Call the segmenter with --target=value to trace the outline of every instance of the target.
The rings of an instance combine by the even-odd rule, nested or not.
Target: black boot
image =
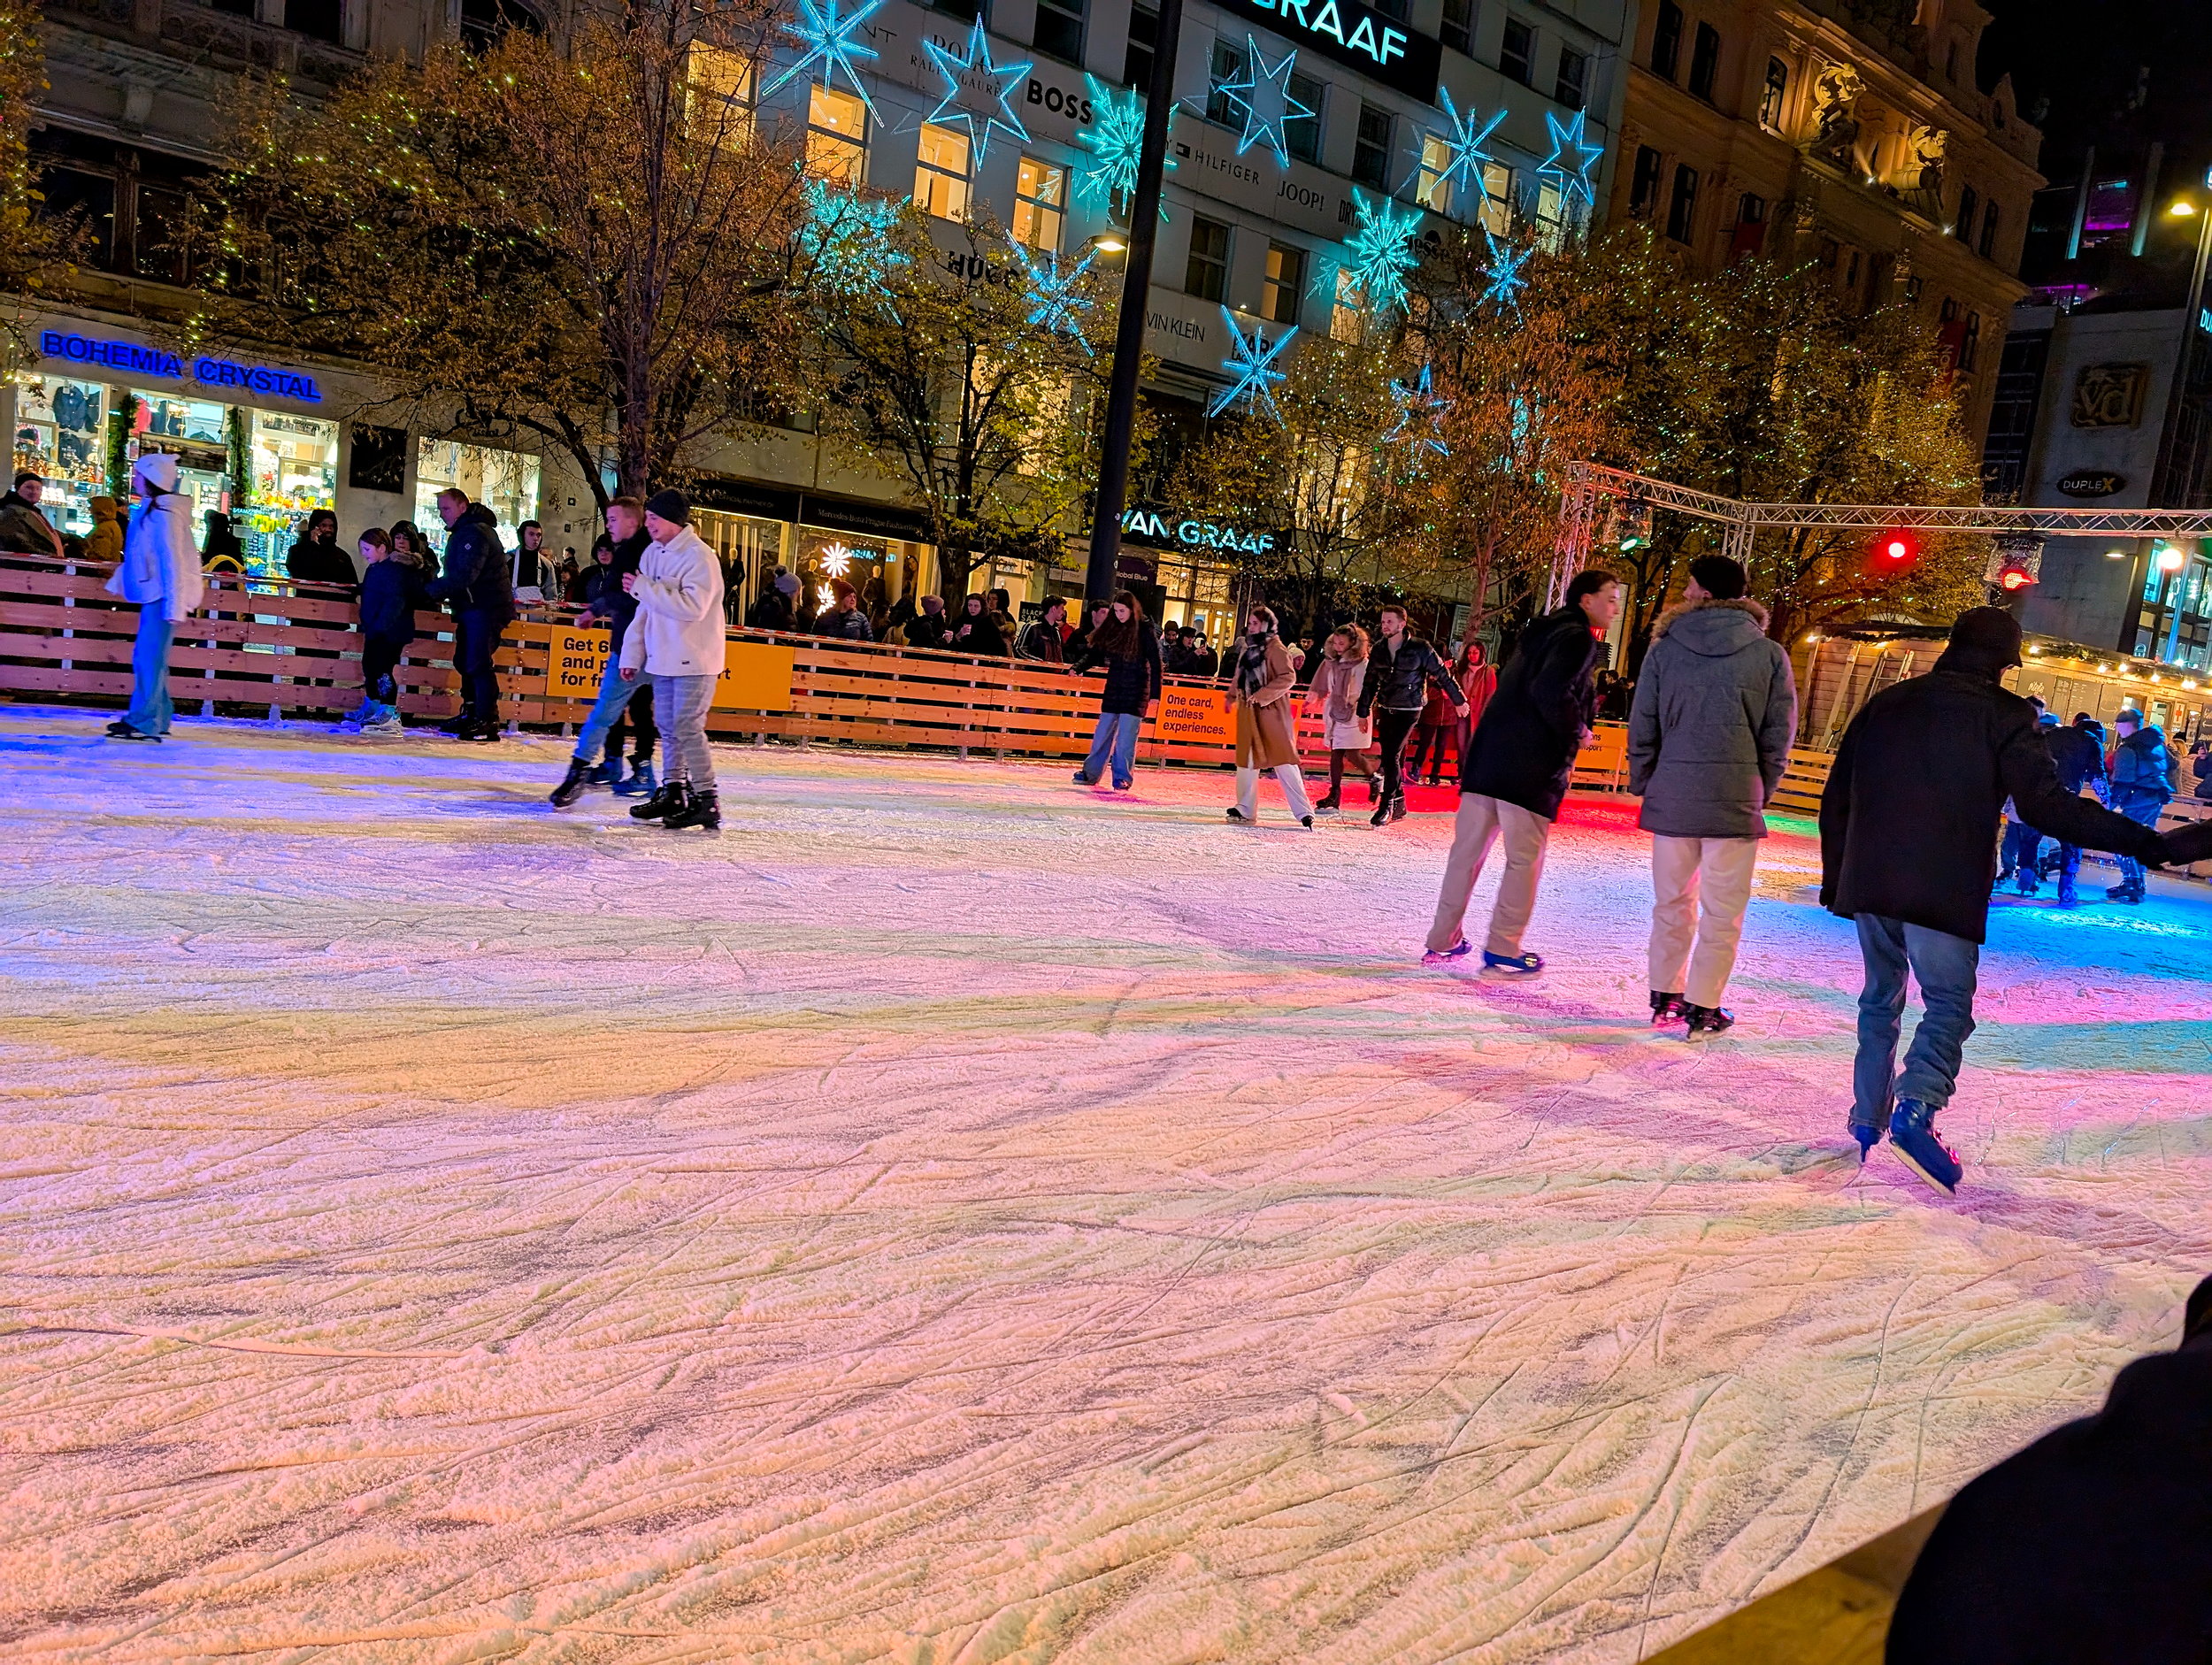
[[[695,827],[718,832],[721,825],[718,805],[718,794],[713,790],[694,794],[687,793],[687,799],[681,808],[672,811],[664,817],[662,824],[665,829],[672,830]]]
[[[475,720],[470,713],[465,710],[436,726],[437,733],[458,739],[465,739],[475,725]]]
[[[633,807],[629,812],[632,818],[642,821],[657,821],[681,810],[688,801],[688,793],[686,782],[672,781],[664,784],[644,803]]]
[[[1652,1023],[1655,1026],[1681,1019],[1686,1016],[1686,1009],[1682,994],[1652,990],[1649,994]]]
[[[582,796],[587,786],[593,783],[595,773],[594,767],[583,760],[572,758],[563,780],[549,795],[549,802],[556,808],[565,808],[577,802]]]
[[[1735,1020],[1733,1014],[1722,1008],[1686,1004],[1686,1032],[1690,1039],[1722,1033],[1734,1025]]]

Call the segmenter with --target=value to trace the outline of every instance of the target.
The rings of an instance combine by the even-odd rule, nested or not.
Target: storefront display
[[[129,391],[128,418],[131,430],[125,461],[132,464],[142,456],[160,453],[175,454],[179,466],[178,489],[194,500],[192,524],[196,538],[204,543],[207,513],[228,512],[234,497],[227,440],[229,407],[215,403],[183,399],[174,395],[133,387]]]
[[[539,518],[541,463],[535,455],[425,436],[419,441],[414,520],[434,549],[442,555],[446,529],[437,509],[437,495],[447,488],[457,489],[494,511],[502,546],[511,551],[518,545],[520,523]]]
[[[758,594],[765,575],[785,562],[786,526],[782,522],[737,513],[702,509],[695,510],[691,526],[721,558],[727,579],[729,616],[738,623]]]
[[[47,483],[42,509],[65,534],[83,537],[92,529],[91,498],[106,491],[105,417],[109,408],[107,389],[102,385],[27,373],[15,379],[16,407],[11,474],[26,470],[37,472]]]

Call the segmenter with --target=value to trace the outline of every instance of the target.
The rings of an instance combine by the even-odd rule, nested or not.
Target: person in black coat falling
[[[1427,939],[1424,963],[1442,965],[1471,952],[1462,929],[1471,891],[1493,843],[1503,833],[1507,860],[1482,958],[1486,968],[1521,976],[1540,973],[1545,962],[1520,946],[1535,903],[1549,831],[1570,784],[1574,758],[1589,733],[1594,705],[1593,673],[1602,637],[1620,611],[1621,588],[1614,574],[1594,568],[1571,580],[1563,605],[1537,620],[1525,633],[1470,739],[1462,766],[1461,801],[1436,913]]]
[[[1163,658],[1159,638],[1133,593],[1123,590],[1114,595],[1108,617],[1091,632],[1089,644],[1066,668],[1071,675],[1079,675],[1102,664],[1107,673],[1100,717],[1086,763],[1072,775],[1075,784],[1093,786],[1110,766],[1114,791],[1128,791],[1133,782],[1134,752],[1143,720],[1156,710],[1162,692]]]
[[[1429,644],[1410,633],[1403,607],[1386,603],[1379,611],[1380,633],[1372,646],[1357,706],[1357,716],[1363,719],[1377,711],[1382,778],[1381,800],[1370,821],[1374,826],[1403,818],[1406,813],[1402,768],[1406,738],[1419,723],[1432,688],[1448,697],[1455,710],[1463,714],[1467,704],[1451,670]],[[1317,671],[1320,657],[1311,655]]]
[[[2004,610],[1982,606],[1961,614],[1933,670],[1876,694],[1850,723],[1833,763],[1821,806],[1822,905],[1855,923],[1864,964],[1850,1126],[1863,1161],[1887,1126],[1893,1149],[1911,1170],[1945,1195],[1955,1194],[1963,1167],[1932,1124],[1953,1093],[1965,1040],[1972,1033],[1976,975],[1996,866],[1996,834],[2001,805],[2008,794],[2027,823],[2070,842],[2113,850],[2151,863],[2185,863],[2212,853],[2212,822],[2166,836],[2065,791],[2037,729],[2033,707],[2000,685],[2003,671],[2020,663],[2021,627]],[[1909,971],[1922,988],[1925,1009],[1900,1072],[1894,1065]]]
[[[503,627],[515,617],[510,567],[491,510],[471,502],[465,492],[449,487],[437,494],[437,508],[449,530],[441,573],[426,587],[428,598],[449,605],[456,623],[454,664],[461,683],[461,710],[440,729],[457,738],[481,742],[496,741],[500,737],[495,656]]]

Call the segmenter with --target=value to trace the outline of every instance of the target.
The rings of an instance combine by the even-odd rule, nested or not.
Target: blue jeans
[[[165,601],[157,600],[142,604],[133,656],[134,687],[132,702],[123,718],[134,730],[144,734],[165,735],[170,732],[173,708],[168,687],[168,659],[176,625],[165,617]]]
[[[1099,779],[1110,757],[1113,786],[1118,790],[1125,790],[1132,785],[1134,754],[1142,722],[1141,715],[1102,710],[1090,750],[1080,772],[1087,784]]]
[[[2116,812],[2139,824],[2155,828],[2163,804],[2158,800],[2142,797],[2131,797],[2116,802],[2112,806]],[[2140,861],[2121,855],[2118,858],[2124,883],[2139,889],[2145,884],[2145,871]]]
[[[577,738],[574,758],[588,764],[596,764],[608,735],[622,722],[634,699],[641,690],[649,691],[654,685],[651,672],[640,669],[634,680],[623,680],[617,654],[611,653],[603,677],[603,683],[594,706]],[[649,757],[649,748],[641,755]]]
[[[2038,882],[2037,860],[2042,836],[2039,831],[2016,820],[2007,822],[2003,839],[2001,869],[1999,879],[2014,879],[2023,891],[2034,889]]]
[[[1972,1010],[1980,947],[1962,938],[1874,914],[1859,914],[1855,920],[1866,973],[1859,1007],[1852,1122],[1860,1126],[1885,1126],[1895,1098],[1914,1098],[1938,1110],[1947,1104],[1955,1089],[1964,1043],[1975,1030]],[[1909,971],[1920,984],[1924,1007],[1901,1070],[1893,1078]]]

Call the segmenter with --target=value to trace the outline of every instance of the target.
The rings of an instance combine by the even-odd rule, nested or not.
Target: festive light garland
[[[1485,227],[1485,236],[1490,263],[1483,271],[1487,280],[1479,303],[1494,303],[1519,312],[1518,293],[1528,282],[1521,272],[1535,252],[1533,244],[1514,249],[1502,244]]]
[[[1538,179],[1555,183],[1569,208],[1578,200],[1586,210],[1594,206],[1594,188],[1590,171],[1603,156],[1603,147],[1588,142],[1586,132],[1586,112],[1577,110],[1570,122],[1562,123],[1555,112],[1547,111],[1545,118],[1552,145],[1551,154],[1537,167]]]
[[[1502,105],[1492,117],[1478,125],[1477,111],[1471,107],[1463,114],[1456,110],[1448,88],[1440,88],[1439,96],[1448,125],[1442,130],[1431,129],[1425,136],[1440,142],[1449,159],[1446,166],[1437,174],[1435,183],[1448,188],[1462,179],[1472,189],[1477,203],[1486,206],[1490,199],[1485,169],[1493,159],[1485,144],[1506,118],[1508,111]],[[1471,216],[1455,216],[1463,220]]]
[[[1085,318],[1094,309],[1094,300],[1075,288],[1094,258],[1094,251],[1086,251],[1080,259],[1063,271],[1057,253],[1045,252],[1041,262],[1025,246],[1017,243],[1012,246],[1025,272],[1031,309],[1026,321],[1032,326],[1053,334],[1064,334],[1074,338],[1088,357],[1095,354],[1082,328]]]
[[[1355,231],[1345,245],[1349,257],[1344,265],[1369,309],[1379,316],[1402,309],[1407,296],[1406,276],[1419,262],[1411,244],[1422,221],[1418,210],[1400,208],[1388,199],[1371,199],[1354,187]]]
[[[1088,127],[1078,130],[1074,142],[1097,158],[1094,164],[1079,170],[1073,188],[1077,200],[1116,218],[1125,212],[1128,200],[1133,197],[1142,155],[1145,118],[1144,101],[1137,90],[1115,91],[1087,74],[1086,84],[1094,119]],[[1165,159],[1164,166],[1171,170],[1177,165],[1171,153]],[[1168,211],[1163,201],[1159,216],[1165,221]],[[1171,136],[1174,109],[1169,111],[1169,129]]]

